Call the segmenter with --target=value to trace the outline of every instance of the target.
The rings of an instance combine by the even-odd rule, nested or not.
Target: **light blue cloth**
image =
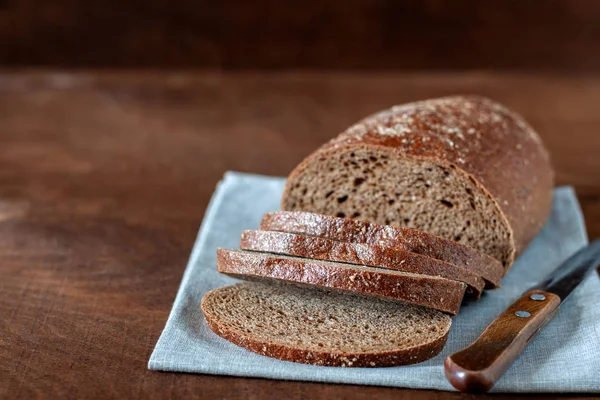
[[[500,289],[486,292],[480,301],[465,305],[454,319],[450,335],[444,350],[434,358],[416,365],[387,368],[350,368],[320,367],[277,360],[256,354],[236,346],[217,336],[208,328],[199,305],[203,294],[214,288],[234,283],[235,279],[217,274],[215,264],[216,247],[237,248],[242,230],[258,228],[263,213],[277,210],[285,179],[229,172],[219,184],[207,210],[170,315],[149,362],[149,368],[153,370],[174,371],[294,380],[345,383],[445,390],[454,390],[444,377],[443,362],[448,355],[463,348],[475,340],[488,324],[526,289],[539,280],[587,242],[583,218],[574,192],[569,186],[555,189],[552,215],[542,231],[504,279]],[[595,272],[573,293],[555,318],[531,343],[493,389],[497,392],[600,392],[600,282]]]

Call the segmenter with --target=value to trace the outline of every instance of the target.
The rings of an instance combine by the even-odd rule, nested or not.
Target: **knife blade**
[[[455,388],[464,392],[488,392],[534,337],[559,312],[559,307],[585,278],[588,273],[600,264],[600,238],[578,251],[557,268],[538,284],[529,289],[490,324],[476,341],[464,349],[447,357],[444,364],[446,377]]]

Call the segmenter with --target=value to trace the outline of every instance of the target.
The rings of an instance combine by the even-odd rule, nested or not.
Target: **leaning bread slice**
[[[444,347],[451,324],[450,316],[437,311],[415,306],[336,293],[331,293],[286,285],[272,285],[256,282],[251,282],[216,289],[203,296],[201,306],[209,327],[218,335],[237,345],[259,354],[289,361],[325,366],[362,367],[379,367],[411,364],[423,361],[437,355]]]
[[[217,271],[245,280],[273,280],[300,285],[334,289],[364,295],[396,300],[440,310],[455,315],[459,310],[466,288],[465,283],[441,278],[363,266],[263,253],[217,249]]]
[[[329,239],[285,232],[265,231],[244,231],[241,236],[240,249],[287,255],[321,260],[356,264],[401,271],[410,273],[434,276],[460,281],[467,284],[467,294],[470,299],[478,299],[485,285],[483,279],[475,273],[466,269],[446,262],[396,248],[370,244],[342,242]]]
[[[424,255],[463,267],[478,274],[488,283],[489,287],[499,287],[504,271],[503,267],[499,261],[471,247],[415,229],[386,225],[307,212],[293,211],[279,211],[265,214],[260,224],[261,230],[281,231],[328,238],[340,241],[359,243],[374,244],[392,247]]]

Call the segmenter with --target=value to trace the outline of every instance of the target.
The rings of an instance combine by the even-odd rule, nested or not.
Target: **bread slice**
[[[456,96],[417,102],[393,107],[366,118],[321,147],[296,167],[289,177],[282,198],[282,210],[307,211],[417,229],[468,245],[497,259],[508,269],[541,228],[549,215],[552,199],[553,175],[548,153],[538,135],[520,116],[492,100],[475,96]]]
[[[390,247],[423,255],[450,263],[474,272],[487,281],[489,287],[499,287],[504,270],[500,262],[491,257],[468,246],[424,232],[412,229],[379,224],[345,218],[336,217],[306,212],[290,212],[282,211],[265,214],[260,225],[261,230],[281,231],[327,238],[340,241],[355,243],[375,244]]]
[[[237,345],[259,354],[289,361],[325,366],[360,367],[382,367],[417,363],[437,355],[444,347],[451,324],[450,317],[440,312],[406,304],[375,300],[349,295],[310,290],[298,287],[251,282],[216,289],[204,295],[201,306],[209,327],[216,334]]]
[[[471,299],[478,299],[485,285],[484,280],[477,274],[464,268],[425,256],[395,248],[369,244],[341,242],[329,239],[284,232],[264,231],[244,231],[241,236],[240,249],[279,254],[322,260],[356,264],[401,271],[410,273],[434,276],[460,281],[467,284],[467,296]]]
[[[363,266],[263,253],[217,249],[217,270],[228,275],[247,280],[272,280],[317,288],[327,288],[369,296],[391,299],[436,309],[455,315],[459,310],[466,288],[464,283],[442,278]]]

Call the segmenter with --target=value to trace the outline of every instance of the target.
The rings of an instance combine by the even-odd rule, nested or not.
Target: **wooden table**
[[[189,396],[211,398],[331,398],[449,399],[474,397],[452,393],[153,372],[147,370],[147,361],[170,311],[191,247],[213,189],[226,169],[284,176],[311,150],[361,117],[395,103],[455,93],[476,93],[491,96],[517,109],[538,129],[552,154],[559,184],[575,184],[584,211],[590,237],[600,237],[600,76],[501,75],[482,73],[377,75],[269,73],[85,73],[9,72],[0,73],[0,398],[29,398],[39,397],[181,398]]]

